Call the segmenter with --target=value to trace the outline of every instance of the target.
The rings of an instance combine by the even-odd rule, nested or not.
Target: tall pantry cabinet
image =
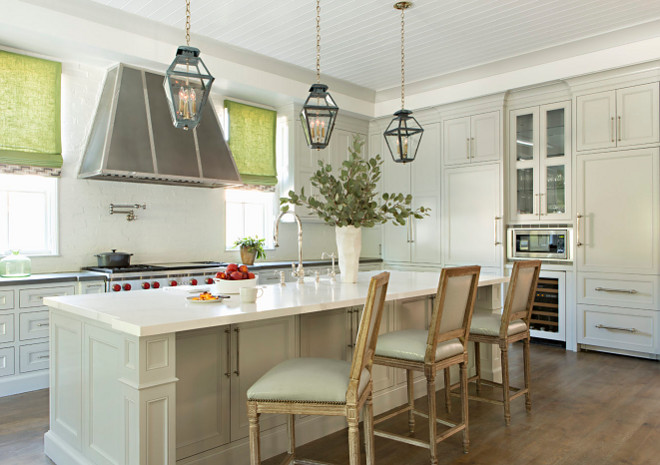
[[[584,347],[656,358],[660,352],[659,330],[660,316],[660,186],[659,90],[658,76],[649,76],[654,82],[638,82],[646,76],[642,73],[633,80],[614,82],[608,87],[590,88],[584,84],[577,83],[574,102],[576,110],[575,141],[576,149],[575,178],[576,198],[575,205],[574,234],[577,275],[577,342]]]

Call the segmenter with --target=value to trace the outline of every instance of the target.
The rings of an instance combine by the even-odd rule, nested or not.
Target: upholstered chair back
[[[533,261],[521,261],[515,262],[513,268],[509,284],[503,312],[502,324],[500,330],[500,337],[504,337],[511,322],[515,320],[523,320],[529,329],[530,318],[539,277],[541,262],[537,260]]]

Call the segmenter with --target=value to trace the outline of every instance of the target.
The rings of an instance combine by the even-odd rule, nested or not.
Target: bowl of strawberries
[[[217,272],[214,279],[214,291],[220,294],[239,294],[242,287],[255,287],[258,280],[258,276],[248,270],[247,265],[240,265],[234,263],[227,265],[225,271]]]

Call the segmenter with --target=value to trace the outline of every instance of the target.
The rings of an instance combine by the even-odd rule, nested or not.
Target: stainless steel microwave
[[[533,228],[521,228],[513,227],[508,229],[507,259],[511,260],[522,259],[537,259],[553,261],[572,261],[572,228],[553,229]]]

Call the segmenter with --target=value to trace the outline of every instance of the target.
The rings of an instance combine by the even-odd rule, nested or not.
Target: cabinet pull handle
[[[584,244],[580,241],[580,225],[581,221],[580,221],[583,217],[584,216],[578,213],[576,216],[576,230],[577,240],[576,244],[578,248]]]
[[[618,289],[614,288],[596,287],[595,290],[601,292],[618,293],[633,294],[637,294],[638,292],[637,290],[633,289]]]
[[[414,243],[413,232],[413,218],[411,215],[408,220],[409,228],[409,234],[410,240],[409,238],[409,243]]]
[[[545,210],[546,212],[546,213],[543,213],[543,196],[545,195],[544,193],[540,193],[539,196],[539,215],[542,216],[547,216],[547,205]]]
[[[610,131],[611,141],[611,142],[615,142],[614,131],[614,118],[612,115],[611,120]]]
[[[231,332],[229,328],[226,328],[224,332],[225,332],[227,341],[226,344],[226,370],[224,374],[227,378],[231,377]]]
[[[632,333],[636,333],[639,331],[635,328],[629,328],[610,326],[600,324],[596,324],[595,327],[601,329],[603,329],[621,331]]]
[[[495,216],[494,219],[494,244],[495,246],[503,244],[502,243],[502,242],[498,240],[498,220],[500,220],[503,218],[500,216]]]
[[[617,119],[617,137],[618,141],[620,141],[622,140],[621,129],[621,116],[618,116]]]
[[[237,327],[233,329],[236,334],[236,370],[235,368],[234,372],[238,377],[240,374],[239,369],[240,365],[239,358],[240,354],[239,343],[240,328]]]
[[[49,355],[47,354],[48,355],[43,355],[36,357],[37,359],[41,360],[45,359],[49,359]]]
[[[39,322],[41,323],[36,323],[36,326],[39,327],[48,327],[49,325],[49,323]]]
[[[474,158],[475,145],[475,138],[473,137],[471,138],[470,149],[470,158]]]
[[[470,144],[470,138],[466,138],[466,157],[469,161],[470,157],[470,151],[471,153]]]
[[[354,330],[353,319],[352,315],[354,311],[355,310],[348,310],[350,328],[349,335],[350,338],[348,346],[349,348],[353,348],[354,346],[353,332]]]
[[[535,215],[539,215],[540,217],[540,194],[536,193],[538,194],[534,194],[535,200],[535,205],[533,205],[533,210],[532,214]],[[535,208],[538,207],[538,211],[537,209],[535,213]]]

